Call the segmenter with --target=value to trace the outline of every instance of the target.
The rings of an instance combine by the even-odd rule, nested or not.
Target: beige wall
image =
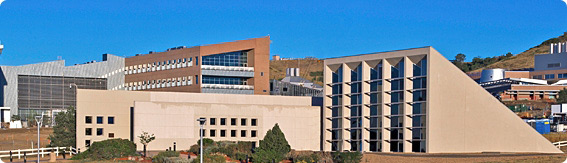
[[[148,147],[149,150],[163,150],[173,146],[173,142],[177,143],[177,149],[187,149],[196,142],[199,137],[199,127],[196,120],[200,117],[217,118],[216,125],[212,126],[207,122],[205,136],[217,141],[225,140],[234,141],[257,141],[263,138],[266,131],[270,129],[278,122],[292,148],[302,150],[320,150],[320,134],[319,130],[320,124],[320,107],[311,106],[311,97],[297,97],[254,95],[199,94],[192,93],[154,92],[126,91],[111,91],[79,90],[78,95],[77,110],[77,145],[83,148],[85,140],[100,141],[108,138],[108,132],[115,132],[115,138],[130,139],[130,107],[134,107],[134,136],[140,135],[143,130],[155,134],[156,138]],[[84,136],[84,128],[90,126],[84,124],[84,115],[116,116],[115,124],[97,125],[105,130],[105,136]],[[220,118],[227,118],[227,126],[220,126]],[[238,118],[236,126],[230,126],[230,118]],[[216,129],[216,137],[210,137],[209,133],[212,128]],[[227,137],[220,137],[220,132],[223,128],[227,131]],[[237,130],[237,137],[230,137],[230,130]],[[246,126],[240,126],[242,117],[248,121]],[[257,126],[251,126],[251,119],[258,119]],[[251,130],[257,131],[257,137],[250,137]],[[246,130],[246,137],[240,137],[240,130]],[[135,136],[134,141],[138,144],[138,150],[143,148]]]
[[[428,130],[428,152],[433,153],[452,153],[497,152],[524,152],[547,153],[562,153],[547,140],[517,116],[465,74],[453,65],[434,49],[431,49],[430,58],[429,85]]]

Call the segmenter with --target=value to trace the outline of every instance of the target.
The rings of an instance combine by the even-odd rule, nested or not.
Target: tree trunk
[[[147,157],[146,152],[146,146],[145,144],[143,149],[144,155],[144,157]]]

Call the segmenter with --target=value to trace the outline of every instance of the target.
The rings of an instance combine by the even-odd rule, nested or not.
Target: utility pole
[[[37,125],[37,163],[41,162],[40,161],[40,128],[42,123],[43,117],[43,111],[41,115],[42,116],[35,116],[35,118]]]
[[[203,159],[204,155],[203,150],[203,127],[206,121],[206,119],[204,118],[200,118],[196,120],[199,121],[200,125],[200,163],[203,163]]]

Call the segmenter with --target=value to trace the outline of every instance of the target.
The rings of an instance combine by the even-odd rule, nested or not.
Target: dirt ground
[[[37,140],[37,128],[31,128],[27,129],[0,129],[0,151],[19,149],[30,149],[32,146],[32,140],[34,144],[34,148],[36,148]],[[53,132],[53,128],[41,128],[40,133],[41,147],[45,147],[49,142],[48,136]]]
[[[446,163],[469,162],[509,162],[544,163],[563,162],[567,159],[567,155],[552,155],[530,154],[376,154],[364,154],[362,161],[364,163],[374,163],[378,162],[397,163],[419,162],[420,163]]]

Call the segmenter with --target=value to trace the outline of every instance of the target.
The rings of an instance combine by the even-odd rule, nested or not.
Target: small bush
[[[232,158],[233,154],[234,156],[234,151],[230,149],[223,147],[210,147],[212,148],[208,148],[205,152],[205,154],[210,154],[219,153],[227,155],[227,156]]]
[[[203,138],[203,145],[204,147],[213,145],[215,144],[214,140],[207,138]],[[197,143],[197,145],[200,145],[200,140],[198,140]]]
[[[179,152],[175,151],[162,151],[164,152],[159,152],[158,155],[154,156],[152,159],[152,161],[160,163],[168,162],[166,160],[171,157],[179,157]]]
[[[206,154],[205,156],[204,154],[203,162],[208,163],[225,163],[226,161],[225,157],[221,155],[213,154],[212,155]],[[190,163],[199,163],[200,161],[200,157],[202,156],[199,156]]]
[[[198,145],[192,145],[188,151],[189,152],[196,153],[194,154],[199,154],[200,146]]]
[[[136,156],[136,145],[132,142],[126,139],[109,139],[104,141],[94,142],[89,148],[89,149],[82,153],[75,156],[71,159],[76,160],[88,159],[93,160],[109,160],[109,159],[125,157],[130,156]]]
[[[190,163],[189,159],[185,158],[175,157],[167,157],[163,160],[165,160],[164,163]]]
[[[307,155],[301,155],[294,158],[293,159],[294,162],[309,163],[315,163],[319,161],[320,159],[318,155],[314,153],[313,154]]]
[[[332,154],[333,158],[333,162],[350,163],[357,163],[361,162],[362,158],[362,154],[359,152],[335,152]]]

